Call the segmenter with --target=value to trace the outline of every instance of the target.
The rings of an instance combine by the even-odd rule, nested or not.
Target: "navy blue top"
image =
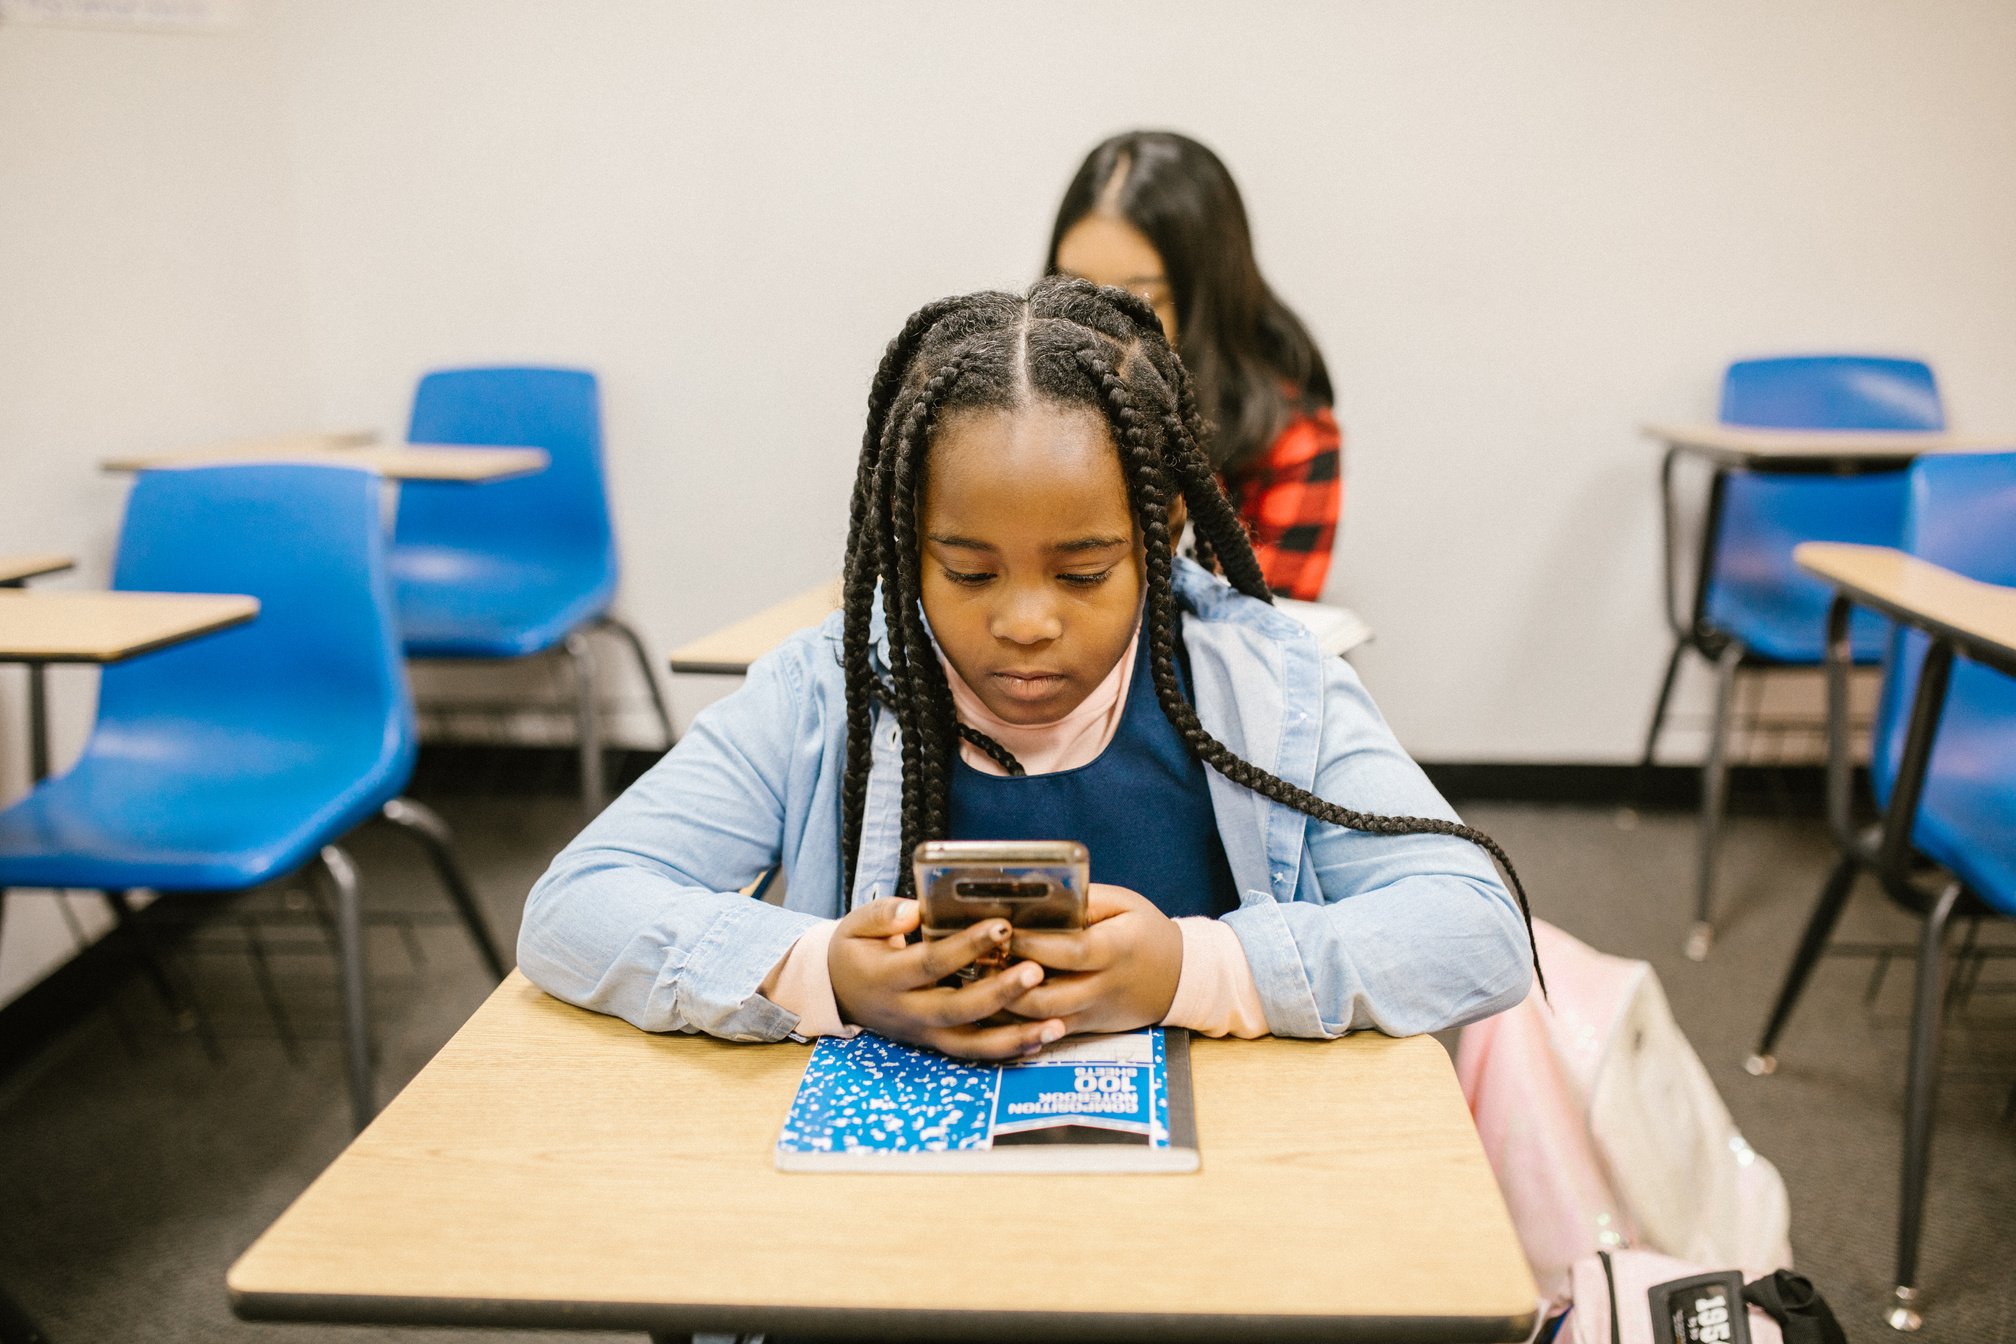
[[[1091,881],[1126,887],[1143,895],[1170,917],[1222,915],[1239,907],[1237,888],[1219,836],[1203,763],[1193,756],[1156,700],[1145,637],[1141,641],[1128,695],[1115,736],[1093,761],[1075,768],[1032,776],[991,776],[956,758],[949,798],[948,838],[962,840],[1076,840],[1088,846]],[[1187,669],[1178,657],[1178,683],[1188,699]]]

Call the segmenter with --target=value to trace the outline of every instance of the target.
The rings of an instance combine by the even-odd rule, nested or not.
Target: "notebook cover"
[[[960,1060],[864,1032],[850,1040],[823,1038],[815,1047],[777,1143],[775,1157],[779,1169],[824,1171],[1193,1172],[1199,1164],[1191,1099],[1187,1032],[1156,1027],[1131,1032],[1069,1038],[1028,1059],[999,1065]]]

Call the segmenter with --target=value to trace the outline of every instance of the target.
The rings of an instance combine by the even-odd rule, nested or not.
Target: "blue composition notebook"
[[[1131,1032],[1068,1038],[1025,1060],[997,1065],[961,1060],[864,1032],[850,1040],[826,1037],[816,1044],[776,1145],[775,1164],[785,1171],[1186,1172],[1199,1168],[1191,1094],[1187,1032],[1154,1027]]]

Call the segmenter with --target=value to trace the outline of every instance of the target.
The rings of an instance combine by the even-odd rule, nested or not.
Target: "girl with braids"
[[[1248,531],[1269,587],[1283,596],[1316,601],[1323,590],[1343,501],[1342,436],[1332,411],[1333,393],[1325,362],[1303,322],[1273,293],[1259,271],[1241,195],[1223,161],[1198,141],[1171,132],[1137,131],[1114,136],[1091,150],[1067,189],[1056,216],[1046,270],[1130,289],[1150,304],[1195,381],[1204,415],[1217,427],[1211,457]]]
[[[1346,662],[1322,656],[1303,626],[1276,611],[1236,513],[1216,484],[1189,379],[1148,306],[1123,291],[1049,278],[1021,297],[990,292],[928,304],[895,337],[874,380],[847,539],[843,610],[756,662],[743,689],[705,712],[675,749],[562,852],[529,896],[518,954],[525,973],[554,995],[654,1030],[700,1031],[749,1041],[865,1028],[969,1057],[1016,1057],[1070,1032],[1167,1023],[1213,1034],[1327,1036],[1367,1027],[1399,1035],[1445,1028],[1501,1011],[1527,993],[1530,934],[1484,853],[1505,859],[1493,841],[1460,824],[1392,737]],[[994,921],[940,941],[919,944],[908,857],[922,840],[1080,839],[1092,854],[1091,924],[1083,932],[1019,934]],[[940,982],[1003,944],[1022,961],[958,988]],[[1225,572],[1223,579],[1173,550],[1187,519]],[[738,893],[780,863],[789,889],[782,908]]]

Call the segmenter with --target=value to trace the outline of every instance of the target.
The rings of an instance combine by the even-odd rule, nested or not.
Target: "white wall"
[[[44,585],[104,586],[126,484],[95,469],[101,455],[295,427],[313,417],[280,86],[271,27],[256,10],[253,23],[215,36],[0,25],[0,379],[0,552],[53,550],[78,555],[79,570]],[[10,895],[0,945],[0,1003],[12,997],[106,922],[96,899],[72,898],[76,936],[49,894]],[[13,799],[26,785],[23,672],[0,667],[0,799]],[[89,724],[96,678],[88,670],[59,669],[50,677],[58,760],[74,755]]]
[[[673,4],[652,0],[303,0],[287,7],[289,79],[321,419],[397,426],[417,372],[434,364],[520,358],[586,363],[604,375],[629,610],[661,649],[811,583],[836,568],[865,382],[882,344],[915,304],[950,290],[1025,283],[1039,264],[1056,195],[1090,144],[1129,124],[1174,125],[1214,143],[1243,182],[1267,273],[1318,332],[1334,371],[1349,437],[1349,512],[1330,596],[1363,609],[1380,634],[1360,665],[1408,745],[1428,759],[1612,761],[1633,757],[1664,652],[1655,579],[1654,448],[1633,431],[1643,418],[1711,415],[1716,373],[1731,356],[1848,347],[1921,353],[1936,361],[1960,425],[2016,427],[2016,288],[2001,280],[2016,231],[2016,9],[2004,3],[1588,3],[1108,4]]]

